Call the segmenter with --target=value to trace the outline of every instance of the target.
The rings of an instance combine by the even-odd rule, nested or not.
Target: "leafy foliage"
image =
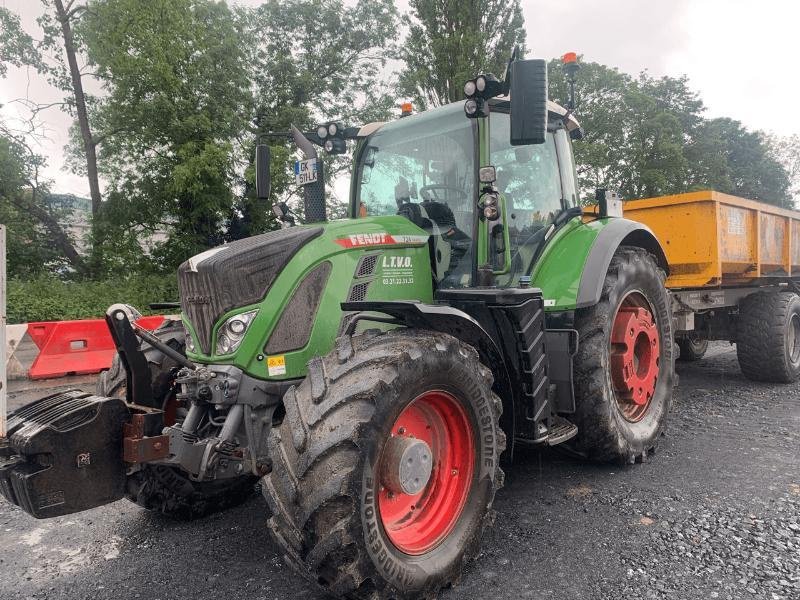
[[[22,141],[6,135],[0,135],[0,222],[8,226],[7,245],[7,270],[9,277],[29,277],[44,272],[65,272],[71,263],[65,253],[64,242],[72,248],[72,241],[57,223],[68,217],[71,212],[69,207],[49,203],[47,192],[37,183],[37,172],[43,162],[42,158],[32,153]],[[48,230],[55,225],[59,231]],[[66,239],[60,240],[59,235]]]
[[[249,74],[254,87],[255,117],[256,131],[243,144],[247,168],[243,185],[245,192],[231,223],[235,236],[253,235],[276,225],[271,219],[270,207],[275,198],[293,199],[292,206],[302,216],[302,207],[298,201],[301,191],[294,186],[290,164],[295,158],[295,148],[284,138],[268,138],[272,151],[272,200],[264,205],[254,198],[253,163],[255,136],[270,132],[287,132],[292,124],[304,131],[312,130],[315,124],[330,120],[337,120],[347,125],[386,119],[394,102],[383,77],[383,70],[392,53],[392,44],[397,28],[397,15],[394,3],[389,0],[360,0],[350,6],[339,0],[269,0],[255,9],[239,9],[238,16],[245,39],[254,40],[248,51]],[[349,168],[349,161],[324,156],[327,180]],[[335,214],[337,206],[329,206],[329,212]]]
[[[773,156],[782,164],[788,175],[790,183],[790,194],[793,198],[795,205],[800,201],[800,135],[797,134],[783,137],[774,136],[770,141]]]
[[[159,265],[170,269],[187,256],[224,241],[225,220],[234,205],[233,140],[244,127],[250,100],[242,46],[231,12],[224,3],[201,0],[165,0],[143,3],[133,0],[104,0],[94,3],[83,21],[81,32],[90,61],[104,85],[105,94],[94,106],[94,128],[104,141],[100,154],[101,170],[111,182],[104,211],[104,236],[94,241],[109,246],[105,254],[117,254],[161,227],[170,231],[167,241],[157,243],[153,256]]]
[[[144,314],[154,314],[148,308],[148,304],[153,302],[178,300],[176,276],[138,275],[128,278],[112,278],[101,281],[63,281],[52,276],[40,275],[32,278],[12,278],[8,280],[7,296],[8,323],[21,323],[37,321],[65,320],[102,317],[110,305],[123,302],[133,305]]]
[[[410,13],[405,15],[403,21],[409,32],[400,54],[406,65],[399,78],[399,89],[423,108],[443,105],[463,98],[463,83],[481,72],[491,72],[498,76],[502,75],[513,48],[517,45],[524,46],[525,40],[524,20],[519,0],[480,0],[472,3],[455,0],[410,0]]]
[[[626,198],[642,198],[701,189],[710,189],[784,206],[790,205],[788,175],[776,158],[764,134],[749,131],[738,122],[730,119],[706,119],[703,115],[705,108],[697,93],[689,88],[687,79],[668,77],[654,78],[645,73],[635,77],[598,63],[583,63],[577,86],[579,92],[578,113],[585,132],[584,140],[574,144],[582,187],[585,193],[601,186],[616,189]],[[554,60],[550,64],[550,96],[555,99],[567,99],[567,85],[560,65]]]
[[[33,39],[22,29],[19,16],[4,7],[0,7],[0,77],[4,77],[7,73],[8,65],[19,67],[26,66],[32,66],[38,69],[42,68],[41,58],[35,46]]]

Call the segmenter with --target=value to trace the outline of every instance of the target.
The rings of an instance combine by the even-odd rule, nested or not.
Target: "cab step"
[[[519,436],[515,437],[515,442],[529,446],[542,446],[540,445],[555,446],[572,439],[578,432],[578,427],[564,418],[559,416],[553,416],[551,419],[551,427],[540,437],[533,439]],[[543,423],[539,425],[543,428]]]
[[[578,432],[578,427],[562,417],[555,416],[551,425],[549,433],[546,439],[546,444],[549,446],[554,446],[560,444],[569,440],[576,436]]]

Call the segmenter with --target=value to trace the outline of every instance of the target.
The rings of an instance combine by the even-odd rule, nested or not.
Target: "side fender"
[[[460,310],[446,305],[434,305],[411,301],[365,301],[361,302],[345,302],[340,305],[344,312],[373,313],[381,313],[391,316],[397,323],[408,327],[432,330],[451,335],[474,347],[478,352],[482,363],[492,369],[495,379],[493,388],[503,402],[503,413],[501,417],[500,424],[507,438],[504,461],[507,465],[513,460],[514,440],[514,396],[510,375],[507,370],[502,352],[490,335],[475,318]],[[362,319],[368,322],[372,319],[369,315],[363,315]],[[355,323],[351,321],[350,328],[354,328]]]
[[[663,248],[651,230],[643,224],[626,219],[621,218],[609,220],[606,226],[600,230],[590,250],[585,263],[578,288],[576,308],[582,308],[596,305],[600,300],[603,286],[608,268],[614,254],[620,246],[631,246],[643,248],[654,255],[659,266],[669,275],[669,266]]]

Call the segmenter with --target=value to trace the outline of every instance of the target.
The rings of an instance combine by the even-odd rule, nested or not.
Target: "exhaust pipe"
[[[325,197],[323,163],[318,157],[316,149],[312,143],[292,124],[291,130],[295,144],[300,148],[307,159],[317,159],[317,180],[304,186],[304,201],[305,223],[321,222],[327,220]]]

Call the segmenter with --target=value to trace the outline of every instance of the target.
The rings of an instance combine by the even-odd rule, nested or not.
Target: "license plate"
[[[306,159],[308,160],[295,161],[295,171],[296,183],[299,185],[305,185],[316,182],[318,174],[317,165],[317,159]]]

